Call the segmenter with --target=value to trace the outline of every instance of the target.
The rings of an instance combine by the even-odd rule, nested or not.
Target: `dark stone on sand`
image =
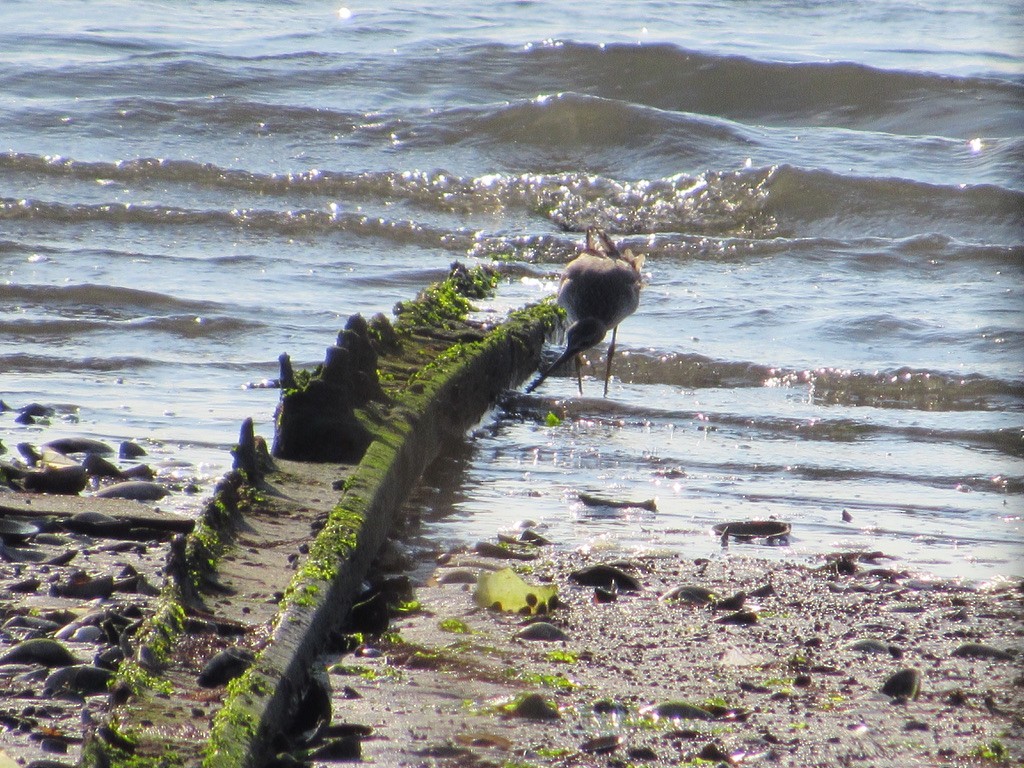
[[[114,671],[117,669],[125,657],[124,652],[120,647],[114,646],[102,651],[94,656],[94,662],[97,666]]]
[[[592,754],[607,754],[612,752],[619,748],[623,742],[622,737],[616,734],[608,734],[598,736],[588,739],[581,744],[579,748],[581,752]]]
[[[473,570],[456,568],[451,570],[444,571],[437,579],[437,584],[476,584],[478,577]]]
[[[8,543],[20,543],[26,541],[39,533],[40,529],[38,525],[13,518],[4,517],[0,517],[0,539]]]
[[[369,634],[380,634],[386,631],[390,622],[388,602],[385,594],[378,591],[366,599],[353,605],[350,612],[349,623],[350,630],[354,632],[361,632]]]
[[[232,647],[220,651],[207,661],[197,678],[197,682],[201,687],[208,688],[220,687],[243,674],[249,667],[255,658],[253,653],[247,649],[238,647]]]
[[[91,665],[80,664],[65,667],[52,673],[46,680],[44,686],[44,694],[53,696],[66,693],[84,696],[106,693],[109,682],[112,677],[112,671]]]
[[[653,512],[657,512],[657,505],[655,499],[650,499],[638,501],[630,500],[617,500],[580,491],[577,494],[579,499],[584,505],[594,507],[606,507],[623,509],[634,508],[639,508]]]
[[[728,598],[721,600],[714,605],[715,610],[724,610],[739,611],[743,606],[746,600],[746,592],[740,591]]]
[[[742,610],[722,617],[715,620],[715,623],[731,625],[751,625],[758,623],[758,617],[755,612],[747,610]]]
[[[772,597],[775,593],[775,586],[770,582],[761,586],[751,592],[751,597]]]
[[[105,598],[110,596],[114,588],[114,580],[112,575],[108,574],[93,578],[84,572],[78,571],[70,576],[67,580],[52,585],[51,593],[57,596],[62,597],[85,599]]]
[[[81,663],[63,644],[48,638],[38,638],[21,642],[0,657],[0,665],[34,663],[49,667],[60,667],[80,664]]]
[[[718,764],[724,764],[729,765],[733,762],[731,757],[727,751],[718,743],[712,742],[703,747],[697,756],[700,760]]]
[[[485,541],[475,543],[474,551],[481,556],[499,559],[529,560],[536,559],[537,554],[532,552],[522,552]]]
[[[140,501],[157,501],[168,495],[168,490],[158,483],[140,480],[134,480],[114,484],[101,489],[93,495],[99,498],[116,498]]]
[[[908,668],[899,671],[890,676],[882,686],[881,692],[895,699],[915,699],[919,695],[921,680],[921,675],[918,669]]]
[[[29,466],[35,466],[42,460],[42,454],[31,443],[25,442],[20,442],[16,447],[19,453]]]
[[[88,453],[82,461],[82,465],[91,477],[121,478],[123,475],[122,471],[115,465],[97,453]]]
[[[30,578],[15,582],[7,586],[7,590],[13,593],[22,594],[30,594],[36,592],[41,585],[41,580],[37,578],[31,577]]]
[[[3,624],[3,629],[20,628],[28,628],[46,633],[52,633],[59,629],[61,625],[57,622],[38,616],[29,615],[14,615]]]
[[[89,438],[77,437],[59,438],[46,443],[42,446],[63,455],[78,453],[108,455],[114,452],[113,448],[101,441]]]
[[[146,450],[136,443],[129,441],[124,441],[120,443],[118,454],[120,459],[132,460],[147,455]]]
[[[43,405],[39,403],[34,402],[21,407],[18,411],[20,415],[35,417],[48,417],[53,416],[56,412],[54,408]]]
[[[524,529],[519,537],[519,540],[524,543],[531,544],[537,546],[545,546],[553,544],[550,540],[535,531],[531,529]]]
[[[21,480],[22,487],[27,491],[37,493],[48,493],[62,495],[77,495],[84,489],[88,481],[88,474],[85,468],[81,466],[76,465],[56,468],[48,467],[41,470],[26,473]]]
[[[43,563],[48,561],[52,558],[45,552],[31,547],[16,547],[8,544],[0,537],[0,561],[11,563]]]
[[[629,711],[625,705],[618,701],[603,699],[594,702],[592,708],[594,713],[598,715],[605,715],[618,718],[625,717]]]
[[[147,480],[151,480],[156,477],[156,472],[148,464],[137,464],[121,470],[121,475],[124,479]]]
[[[739,521],[722,523],[713,526],[714,533],[722,537],[731,537],[739,541],[753,541],[759,539],[763,539],[770,543],[781,543],[789,534],[791,530],[790,524],[780,521],[766,520],[764,521]]]
[[[642,746],[631,748],[627,751],[627,755],[631,760],[639,762],[653,762],[658,760],[658,755],[651,747]]]
[[[517,639],[550,642],[566,641],[570,638],[563,630],[556,626],[547,622],[534,622],[518,632],[513,636]]]
[[[570,574],[570,578],[577,583],[586,586],[601,587],[605,589],[615,589],[623,591],[641,591],[641,584],[637,579],[615,566],[601,564],[577,570]]]
[[[883,641],[871,638],[867,638],[853,643],[850,647],[850,649],[861,653],[880,654],[885,654],[889,653],[889,645]]]
[[[540,694],[528,694],[516,702],[508,712],[513,716],[527,719],[540,720],[556,720],[562,718],[557,707],[550,703]]]
[[[681,585],[670,590],[662,595],[660,599],[666,602],[673,602],[697,605],[712,605],[717,599],[716,593],[709,589],[695,585]]]
[[[969,658],[1008,661],[1014,659],[1014,654],[1008,651],[1000,649],[980,643],[969,642],[961,645],[952,652],[951,656],[961,658]]]

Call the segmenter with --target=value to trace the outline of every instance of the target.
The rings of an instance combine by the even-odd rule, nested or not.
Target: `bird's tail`
[[[644,254],[634,254],[632,250],[627,248],[621,252],[605,231],[595,227],[591,227],[587,230],[586,239],[586,251],[592,254],[625,261],[639,274],[642,270],[645,260]]]

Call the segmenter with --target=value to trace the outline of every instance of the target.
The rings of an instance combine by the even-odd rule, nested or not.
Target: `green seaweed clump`
[[[484,572],[479,576],[474,596],[476,603],[481,607],[499,611],[518,613],[525,615],[546,614],[557,605],[557,587],[553,585],[530,585],[522,579],[509,567],[495,572]]]

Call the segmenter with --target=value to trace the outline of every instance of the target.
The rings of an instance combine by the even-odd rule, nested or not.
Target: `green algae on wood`
[[[231,690],[221,710],[216,714],[203,768],[254,765],[295,703],[316,656],[322,649],[328,633],[339,625],[352,604],[354,592],[391,527],[392,519],[420,474],[450,440],[459,439],[510,384],[520,382],[536,368],[544,338],[560,320],[560,311],[550,302],[511,314],[506,322],[487,333],[462,323],[470,307],[466,291],[475,297],[495,284],[494,272],[455,267],[449,280],[424,292],[414,303],[400,305],[393,335],[388,324],[376,318],[369,324],[350,321],[350,325],[367,329],[366,337],[380,355],[373,373],[382,396],[364,399],[324,388],[319,394],[344,398],[345,419],[354,419],[373,438],[360,454],[358,467],[342,484],[343,494],[310,548],[309,556],[286,592],[269,644]],[[278,430],[284,429],[297,395],[324,379],[330,360],[307,377],[293,371],[276,416]],[[249,684],[260,677],[281,679],[273,691],[261,695]],[[275,456],[287,451],[279,434],[275,436]],[[297,441],[306,437],[300,428],[291,432]],[[327,454],[314,452],[319,462]]]

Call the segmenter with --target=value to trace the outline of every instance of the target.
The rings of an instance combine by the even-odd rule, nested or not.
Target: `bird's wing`
[[[645,254],[635,254],[628,248],[621,254],[620,258],[630,264],[637,273],[640,273],[645,263]]]

